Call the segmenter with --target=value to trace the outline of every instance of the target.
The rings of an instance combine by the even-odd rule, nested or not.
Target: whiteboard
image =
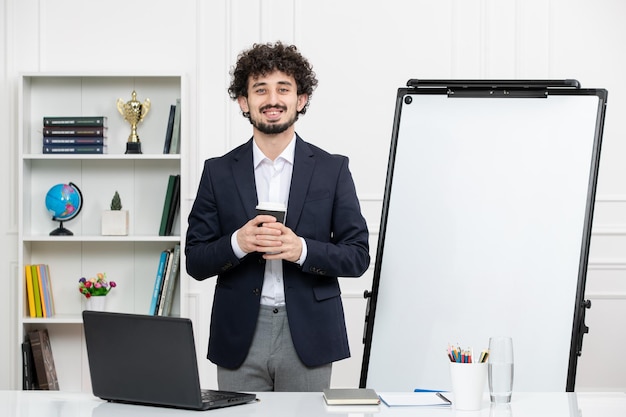
[[[448,344],[474,349],[475,355],[487,347],[489,336],[506,335],[513,337],[515,366],[514,391],[572,391],[577,353],[574,338],[582,323],[577,323],[583,301],[587,259],[605,103],[606,90],[559,89],[540,98],[490,97],[449,97],[446,89],[422,91],[418,88],[399,88],[373,287],[367,320],[361,385],[384,391],[411,391],[416,388],[450,390]]]

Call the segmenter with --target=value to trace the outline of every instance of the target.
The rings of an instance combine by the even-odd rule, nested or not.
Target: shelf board
[[[22,318],[22,323],[25,324],[82,324],[82,311],[81,314],[57,314],[52,317],[48,318],[44,318],[40,317],[34,318],[28,317]]]
[[[22,238],[23,242],[178,242],[182,239],[179,235],[171,236],[141,235],[117,236],[86,235],[62,236],[37,235],[32,236],[29,235]]]
[[[146,160],[181,160],[180,154],[63,154],[59,155],[41,154],[24,154],[21,159],[28,160],[87,160],[91,159],[100,160],[139,160],[137,161]]]
[[[153,70],[155,71],[128,72],[118,71],[90,72],[76,71],[52,71],[30,72],[25,72],[21,75],[26,79],[35,78],[33,79],[46,78],[118,78],[142,79],[147,78],[155,78],[159,79],[164,78],[182,78],[185,73],[178,72]]]

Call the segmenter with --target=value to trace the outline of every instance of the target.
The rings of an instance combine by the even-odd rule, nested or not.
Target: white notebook
[[[410,392],[405,393],[399,392],[384,392],[379,394],[384,404],[390,407],[399,406],[449,406],[451,403],[447,396],[437,392]]]

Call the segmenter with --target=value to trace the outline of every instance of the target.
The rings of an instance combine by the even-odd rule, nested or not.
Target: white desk
[[[259,402],[227,408],[201,412],[142,406],[107,403],[89,394],[48,391],[0,391],[0,416],[23,417],[108,417],[179,416],[208,415],[212,417],[319,417],[323,416],[346,417],[419,417],[423,416],[498,417],[626,417],[626,393],[514,393],[510,409],[491,409],[487,397],[484,398],[482,410],[474,412],[462,412],[449,407],[388,407],[384,405],[363,407],[337,406],[330,408],[325,405],[321,393],[258,393]]]

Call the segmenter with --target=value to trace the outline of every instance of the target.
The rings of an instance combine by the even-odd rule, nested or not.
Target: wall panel
[[[451,77],[456,78],[467,79],[480,78],[484,72],[484,49],[485,27],[484,23],[485,17],[484,4],[484,0],[455,0],[452,4],[451,10],[452,38],[450,45],[452,57],[451,65],[452,69]]]
[[[169,71],[181,68],[193,68],[194,55],[186,52],[194,50],[195,32],[195,0],[176,1],[174,8],[172,3],[166,0],[158,0],[154,2],[113,0],[100,7],[94,7],[93,3],[70,0],[40,1],[41,25],[39,45],[41,56],[40,66],[42,70],[51,71],[92,71],[96,69],[103,71]]]
[[[623,330],[626,326],[626,299],[623,292],[613,297],[604,297],[600,298],[588,297],[592,302],[592,307],[587,313],[586,323],[590,328],[590,333],[584,338],[582,355],[579,359],[577,386],[577,391],[626,391],[626,383],[624,376],[626,372],[626,365],[619,358],[622,347],[626,345],[626,334]],[[625,280],[623,271],[620,280]]]

